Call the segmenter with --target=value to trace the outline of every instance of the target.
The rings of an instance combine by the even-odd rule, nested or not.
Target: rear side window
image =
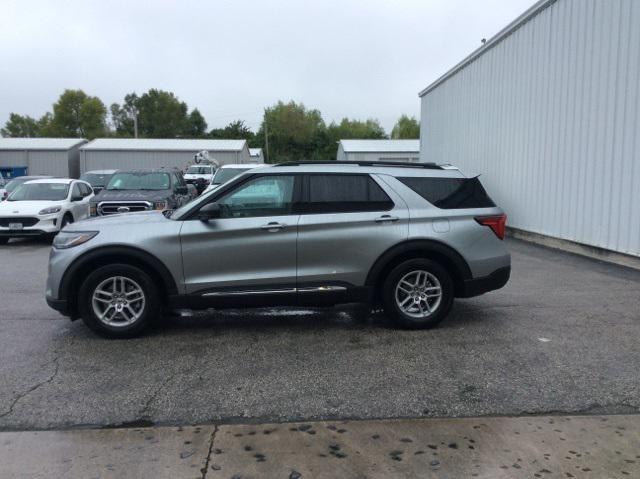
[[[495,204],[488,195],[477,177],[472,178],[402,177],[398,177],[397,179],[435,206],[442,209],[458,209],[495,207]]]
[[[394,207],[394,203],[376,182],[368,175],[350,175],[329,174],[325,175],[308,175],[308,196],[303,208],[303,212],[312,214],[327,213],[337,213],[379,211],[388,211]]]

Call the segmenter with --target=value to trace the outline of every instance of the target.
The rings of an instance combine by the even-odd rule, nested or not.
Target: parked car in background
[[[90,328],[108,337],[126,337],[138,334],[159,317],[161,310],[294,305],[327,305],[356,302],[382,304],[388,317],[402,328],[433,327],[447,316],[455,297],[471,297],[505,286],[510,274],[510,256],[504,243],[506,215],[489,197],[477,177],[466,177],[459,169],[431,164],[366,162],[343,164],[334,161],[319,163],[293,163],[256,169],[227,182],[216,190],[171,213],[150,212],[102,218],[80,225],[71,225],[53,241],[46,292],[48,305],[74,318],[81,317]]]
[[[198,197],[200,193],[199,194],[198,190],[194,184],[187,183],[187,185],[189,196],[189,201],[190,201]]]
[[[226,164],[219,167],[214,176],[211,183],[204,191],[207,192],[211,191],[230,180],[241,174],[258,167],[263,167],[266,165],[254,163],[252,164]]]
[[[36,175],[38,176],[22,176],[13,178],[7,181],[2,191],[0,191],[0,201],[5,200],[13,190],[23,183],[28,181],[40,179],[44,179],[53,178],[52,176]]]
[[[177,169],[169,169],[162,168],[154,169],[119,170],[113,175],[105,188],[98,194],[94,196],[91,202],[90,216],[103,216],[121,213],[129,213],[153,210],[160,210],[175,209],[189,202],[191,198],[187,185],[181,172]]]
[[[15,237],[26,237],[57,233],[68,224],[88,217],[90,199],[93,195],[92,188],[88,183],[79,180],[54,178],[27,181],[18,185],[4,202],[0,203],[0,244],[6,244],[9,239]]]
[[[185,180],[188,184],[192,184],[197,187],[198,194],[201,194],[211,183],[218,166],[211,164],[199,164],[189,166],[186,171],[184,176]]]
[[[98,194],[109,182],[110,178],[118,171],[114,169],[109,169],[107,170],[97,170],[89,171],[81,175],[80,179],[89,183],[93,187],[94,194]]]

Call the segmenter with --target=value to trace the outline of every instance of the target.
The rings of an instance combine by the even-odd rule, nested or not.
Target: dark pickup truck
[[[90,206],[90,216],[102,216],[142,211],[175,209],[188,202],[191,198],[185,181],[180,171],[176,169],[138,169],[136,170],[119,170],[114,173],[106,187],[98,194],[92,198]]]

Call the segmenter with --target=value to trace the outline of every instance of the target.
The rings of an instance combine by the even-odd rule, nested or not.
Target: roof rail
[[[436,169],[443,169],[441,166],[435,163],[420,163],[402,162],[380,161],[348,161],[326,160],[320,160],[316,161],[297,161],[277,163],[272,166],[294,166],[317,165],[346,165],[355,166],[378,167],[396,167],[413,168]]]

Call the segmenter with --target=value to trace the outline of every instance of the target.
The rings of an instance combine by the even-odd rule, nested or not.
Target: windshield
[[[17,187],[23,183],[29,180],[25,180],[17,178],[17,179],[10,180],[6,185],[5,188],[9,193],[16,189]]]
[[[187,170],[186,174],[211,174],[212,170],[211,166],[190,166]]]
[[[22,183],[11,193],[7,199],[7,201],[60,201],[66,199],[69,191],[69,184],[57,183]]]
[[[242,173],[247,171],[250,169],[242,168],[222,168],[218,170],[213,178],[213,184],[221,184],[226,182],[237,176]]]
[[[80,180],[86,181],[93,187],[103,187],[108,184],[113,174],[104,174],[88,173],[84,173],[80,178]]]
[[[117,173],[113,175],[106,188],[108,190],[166,190],[170,188],[170,179],[168,173],[158,172],[150,172],[146,173]]]

